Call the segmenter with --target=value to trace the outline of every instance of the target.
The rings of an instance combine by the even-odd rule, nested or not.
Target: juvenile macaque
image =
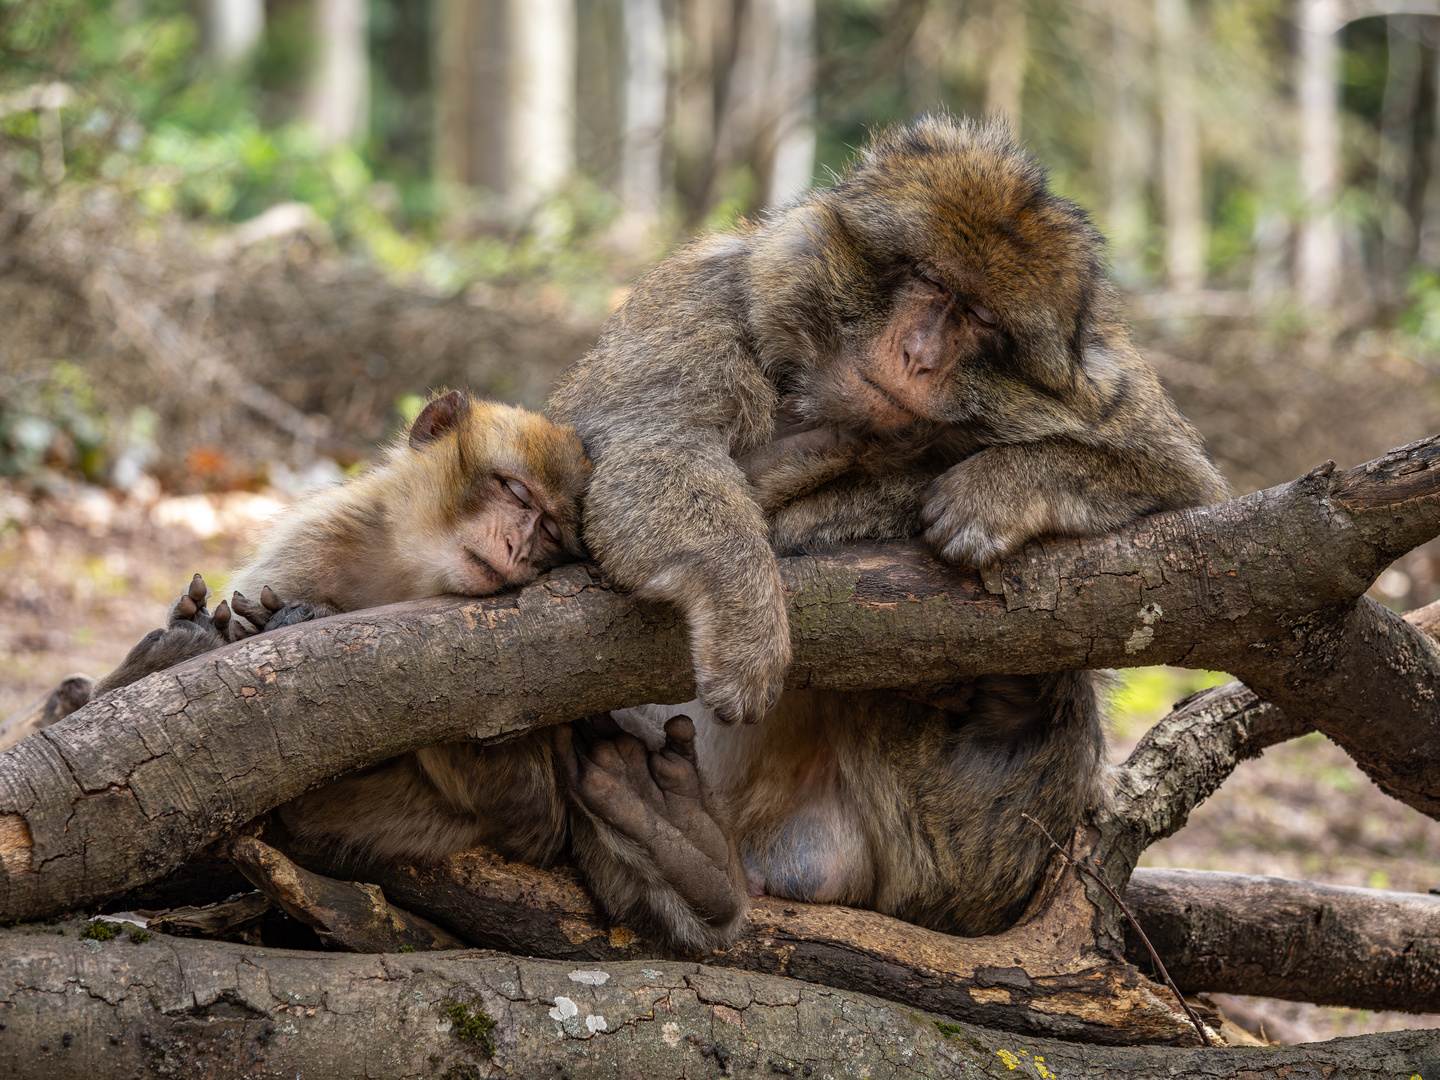
[[[235,574],[233,598],[206,610],[207,587],[198,573],[171,609],[167,626],[146,636],[96,689],[101,693],[257,632],[357,609],[447,593],[486,595],[530,582],[539,572],[579,556],[580,501],[591,467],[574,432],[535,414],[450,393],[429,402],[408,433],[376,467],[338,487],[311,496],[278,520]],[[431,747],[353,774],[280,807],[280,816],[300,845],[330,847],[359,866],[372,859],[435,857],[484,842],[514,858],[545,864],[569,852],[607,910],[699,948],[730,936],[744,909],[743,871],[734,846],[694,767],[694,725],[682,717],[668,720],[652,753],[604,717],[536,732],[496,747],[459,743]]]
[[[517,407],[471,399],[453,390],[430,401],[414,421],[407,438],[391,447],[378,465],[345,483],[311,495],[284,515],[259,542],[253,554],[234,574],[232,601],[219,603],[212,615],[204,608],[207,590],[199,574],[172,607],[166,627],[144,637],[116,669],[95,682],[92,697],[255,632],[341,612],[448,593],[485,595],[533,580],[540,572],[582,555],[578,534],[580,503],[590,466],[573,432]]]
[[[1104,748],[1093,674],[975,678],[941,710],[890,693],[781,692],[790,652],[784,593],[772,551],[809,550],[849,539],[921,535],[949,562],[984,568],[1037,536],[1099,534],[1145,514],[1223,499],[1228,489],[1193,431],[1127,337],[1099,236],[1080,207],[1047,191],[1043,173],[999,124],[932,118],[877,136],[844,177],[759,221],[691,245],[640,279],[590,355],[570,370],[550,402],[550,415],[578,430],[595,465],[584,514],[584,542],[610,578],[644,596],[676,604],[689,625],[700,702],[678,707],[691,716],[707,705],[723,723],[767,721],[752,727],[699,726],[698,761],[731,816],[751,892],[866,906],[961,935],[997,932],[1018,917],[1048,858],[1048,841],[1021,813],[1067,838],[1098,792]],[[615,714],[630,729],[649,732],[676,709],[646,707]]]

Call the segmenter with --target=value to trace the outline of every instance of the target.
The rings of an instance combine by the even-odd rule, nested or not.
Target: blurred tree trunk
[[[316,129],[325,144],[353,143],[364,135],[368,119],[369,73],[365,0],[316,0],[316,61],[303,110],[304,118]]]
[[[1107,214],[1114,267],[1121,284],[1132,287],[1144,280],[1143,249],[1148,220],[1145,196],[1153,170],[1152,137],[1142,101],[1142,87],[1136,85],[1144,69],[1142,58],[1148,36],[1146,30],[1150,14],[1142,0],[1115,0],[1095,6],[1095,14],[1105,21],[1109,37],[1108,86],[1110,112],[1103,170],[1108,191]]]
[[[573,0],[509,0],[509,119],[506,139],[510,169],[505,194],[513,208],[525,209],[558,190],[570,177],[574,169],[576,44],[576,14]]]
[[[1341,266],[1340,237],[1333,209],[1339,187],[1339,139],[1338,116],[1339,78],[1336,34],[1341,24],[1337,0],[1298,0],[1296,11],[1299,61],[1297,88],[1300,118],[1299,179],[1304,205],[1296,239],[1295,280],[1297,293],[1302,302],[1317,309],[1331,305],[1337,293]]]
[[[794,197],[809,187],[813,177],[816,139],[815,130],[815,0],[767,0],[775,26],[771,100],[775,111],[771,138],[773,143],[768,183],[768,203],[774,205]]]
[[[1017,134],[1021,123],[1025,70],[1028,59],[1027,6],[1017,0],[1000,0],[995,4],[991,17],[993,47],[987,73],[985,108],[986,114],[1004,116]]]
[[[1162,128],[1161,166],[1164,190],[1166,283],[1171,290],[1190,293],[1204,286],[1206,245],[1202,198],[1202,181],[1199,139],[1196,110],[1193,56],[1195,37],[1188,0],[1155,0],[1155,20],[1158,43],[1158,80],[1161,100]]]
[[[619,189],[626,220],[626,231],[638,240],[658,223],[665,190],[664,145],[668,90],[668,71],[665,18],[661,0],[622,0],[626,50],[623,147],[620,165]]]
[[[507,74],[505,43],[508,37],[508,7],[505,0],[439,0],[436,22],[436,53],[438,60],[435,175],[444,184],[484,187],[494,191],[504,191],[509,171],[505,137],[506,125],[505,109]]]
[[[265,26],[265,10],[263,0],[207,0],[205,26],[208,52],[223,65],[231,65],[246,59],[262,38]]]
[[[512,209],[523,211],[559,188],[570,177],[575,165],[576,66],[576,13],[573,0],[441,0],[436,21],[439,74],[437,89],[436,178],[447,184],[484,187],[503,196]]]
[[[808,187],[813,176],[815,145],[815,0],[689,0],[680,7],[685,54],[678,64],[676,139],[679,182],[689,204],[691,223],[700,220],[717,199],[733,195],[759,207],[788,199]]]
[[[1418,256],[1435,149],[1436,99],[1436,56],[1432,21],[1409,14],[1387,18],[1387,79],[1380,121],[1381,155],[1379,164],[1384,236],[1382,273],[1384,290],[1395,300],[1404,296],[1407,275]]]

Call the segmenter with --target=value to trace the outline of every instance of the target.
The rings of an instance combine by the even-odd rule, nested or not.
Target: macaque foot
[[[139,641],[116,668],[95,681],[91,697],[125,686],[153,673],[194,658],[230,642],[249,635],[250,631],[233,618],[229,607],[223,600],[212,614],[205,605],[208,590],[201,575],[197,573],[183,594],[172,604],[164,627],[152,631]]]
[[[672,718],[665,724],[666,744],[651,753],[638,739],[622,731],[609,716],[553,728],[556,752],[575,800],[603,825],[615,830],[640,848],[652,872],[703,922],[715,927],[731,922],[744,906],[745,896],[739,858],[727,832],[715,818],[695,762],[693,721],[684,715]]]
[[[196,573],[186,591],[172,604],[167,620],[166,631],[189,627],[213,632],[217,640],[210,647],[216,647],[251,636],[254,632],[241,621],[234,619],[231,607],[224,599],[217,605],[212,614],[206,607],[208,588],[200,574]]]

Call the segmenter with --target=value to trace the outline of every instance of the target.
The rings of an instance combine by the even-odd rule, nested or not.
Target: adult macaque
[[[700,700],[719,720],[767,723],[726,729],[700,725],[698,761],[726,804],[752,892],[870,907],[936,928],[973,936],[1001,930],[1019,915],[1048,858],[1048,841],[1021,813],[1066,838],[1097,794],[1104,748],[1093,674],[976,678],[943,710],[889,694],[780,693],[790,654],[784,594],[772,550],[810,549],[850,539],[924,535],[941,558],[984,568],[1037,536],[1098,534],[1145,514],[1223,499],[1228,487],[1126,333],[1099,236],[1080,207],[1047,191],[1043,173],[999,124],[929,118],[876,137],[845,176],[761,221],[694,243],[640,279],[594,349],[568,373],[549,404],[551,416],[577,429],[595,465],[584,514],[584,542],[609,577],[643,596],[674,603],[687,617]],[[615,716],[637,732],[677,710],[645,706]]]

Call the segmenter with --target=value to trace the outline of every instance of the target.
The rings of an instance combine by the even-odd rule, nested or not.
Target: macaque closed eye
[[[532,508],[534,502],[532,493],[521,481],[511,478],[504,479],[504,485],[513,497],[517,499],[524,508]]]

